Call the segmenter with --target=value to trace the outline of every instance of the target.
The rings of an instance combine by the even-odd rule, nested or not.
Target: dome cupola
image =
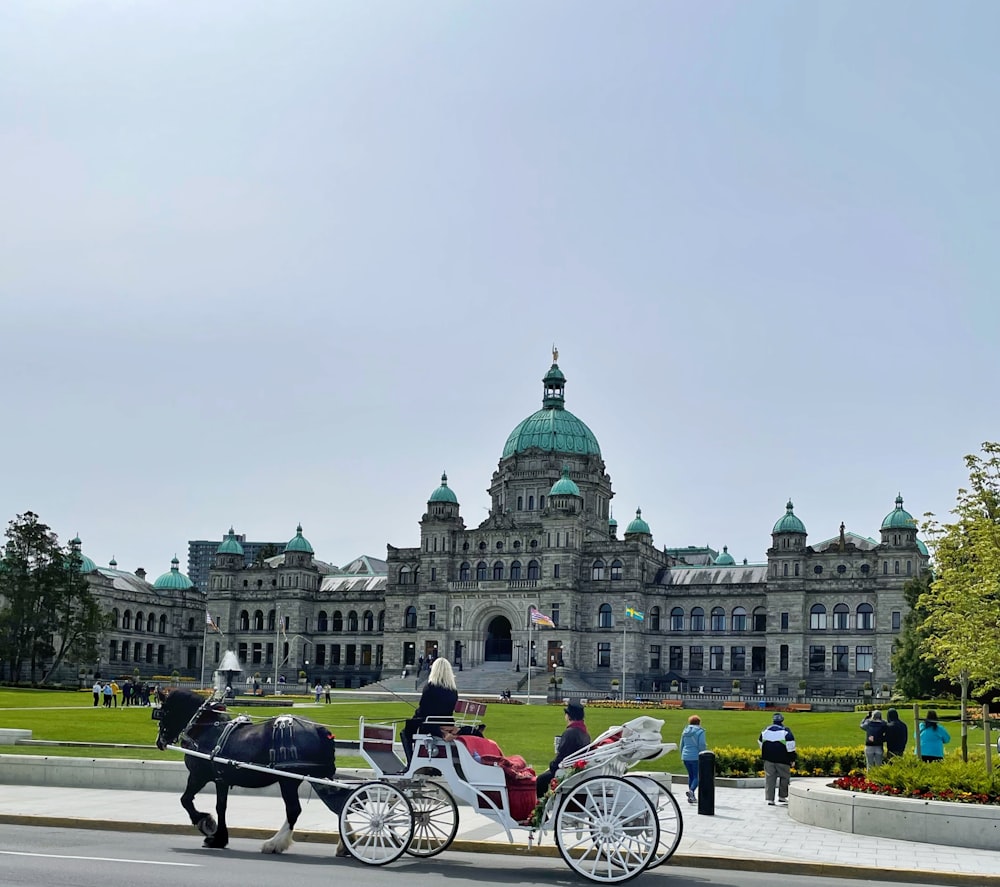
[[[440,486],[433,491],[429,499],[429,503],[446,503],[458,505],[457,497],[453,490],[448,486],[447,479],[447,475],[444,471],[441,476],[441,481]]]
[[[171,561],[171,569],[157,578],[153,585],[154,589],[164,591],[171,591],[184,590],[195,587],[193,582],[184,574],[179,571],[179,561],[175,554]]]
[[[899,529],[914,530],[916,527],[916,522],[912,515],[903,508],[903,499],[900,493],[898,494],[895,501],[895,509],[887,515],[882,522],[881,527],[882,530],[891,529]]]
[[[718,555],[714,562],[714,565],[719,566],[731,566],[735,565],[735,560],[732,555],[728,553],[728,546],[724,545],[722,553]]]
[[[803,523],[794,513],[792,500],[790,498],[786,505],[786,513],[775,523],[772,534],[791,533],[806,534],[806,529]]]
[[[568,465],[564,465],[562,469],[561,476],[552,486],[549,493],[550,497],[564,495],[568,495],[581,497],[579,486],[571,479]]]
[[[244,550],[235,533],[233,527],[230,527],[228,534],[218,548],[216,553],[220,555],[235,555],[244,556]]]
[[[303,535],[301,523],[298,523],[296,530],[296,536],[291,539],[286,545],[284,551],[285,553],[294,552],[298,552],[311,555],[315,553],[311,544]]]
[[[70,558],[66,566],[72,565],[75,561],[78,572],[82,575],[96,571],[97,567],[93,560],[82,553],[81,548],[81,540],[77,534],[70,542]]]
[[[636,509],[636,516],[628,525],[625,532],[625,538],[638,535],[652,536],[650,528],[648,524],[642,517],[641,507]]]

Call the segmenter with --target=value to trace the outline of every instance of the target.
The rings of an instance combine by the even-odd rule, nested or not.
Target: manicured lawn
[[[4,747],[4,752],[93,757],[139,757],[149,759],[179,759],[180,753],[156,751],[154,745],[157,729],[149,708],[94,709],[90,691],[78,693],[1,688],[0,693],[0,726],[31,729],[35,739],[136,744],[148,747],[143,749],[97,749]],[[755,711],[636,710],[589,708],[586,720],[592,736],[643,713],[664,720],[663,741],[677,742],[690,714],[700,714],[710,748],[725,746],[755,748],[758,733],[771,722],[771,713]],[[553,737],[565,727],[561,706],[491,704],[486,714],[487,734],[508,754],[521,754],[535,769],[544,769],[553,755]],[[357,739],[359,715],[369,720],[402,720],[413,711],[403,702],[368,702],[347,698],[329,705],[266,709],[246,708],[247,714],[268,717],[287,711],[328,726],[341,739]],[[785,723],[795,734],[799,746],[860,746],[863,734],[859,727],[860,713],[787,713]],[[651,764],[647,769],[684,772],[676,751]],[[357,766],[361,760],[340,756],[337,761],[343,766]],[[241,711],[238,701],[231,710]]]

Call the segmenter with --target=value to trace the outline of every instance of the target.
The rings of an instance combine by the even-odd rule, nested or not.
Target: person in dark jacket
[[[443,657],[437,657],[430,669],[430,674],[413,717],[408,719],[401,734],[401,739],[408,763],[412,756],[414,734],[419,733],[442,736],[441,725],[423,723],[427,717],[445,717],[453,715],[458,698],[457,686],[451,663]]]
[[[900,720],[896,709],[890,708],[887,712],[887,720],[885,730],[885,761],[889,760],[895,756],[902,755],[905,751],[908,739],[908,729],[906,724]]]
[[[536,791],[539,798],[545,795],[554,776],[564,758],[589,745],[591,738],[584,722],[584,710],[581,704],[575,703],[569,703],[564,710],[567,726],[565,730],[559,739],[556,749],[555,758],[551,761],[547,770],[537,776]]]
[[[865,745],[866,769],[881,765],[884,757],[885,729],[886,725],[882,719],[881,712],[874,709],[860,724],[860,728],[865,731]]]
[[[796,758],[795,741],[792,731],[784,726],[784,719],[782,713],[774,713],[771,725],[761,732],[758,739],[765,770],[765,794],[768,805],[775,806],[775,788],[777,783],[778,794],[777,803],[787,803],[790,779],[790,769]]]

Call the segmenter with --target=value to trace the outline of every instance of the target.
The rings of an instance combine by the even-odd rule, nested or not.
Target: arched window
[[[496,561],[493,566],[493,580],[502,580],[504,572],[504,566],[502,561]]]
[[[521,579],[521,562],[518,560],[514,560],[511,565],[510,572],[510,580],[515,581]]]
[[[900,575],[900,561],[896,560],[894,563],[894,574],[898,575],[899,573]]]
[[[372,611],[366,609],[362,616],[362,630],[365,632],[372,632],[374,628],[374,616]]]
[[[377,632],[384,632],[385,614],[385,610],[379,612],[377,620]]]
[[[671,609],[670,618],[670,630],[676,632],[683,631],[684,625],[684,610],[680,607],[675,607]]]
[[[331,630],[334,633],[343,631],[343,617],[341,611],[338,610],[333,612]]]
[[[616,559],[611,563],[610,572],[610,577],[612,581],[617,581],[622,579],[622,572],[623,566],[622,561]]]
[[[752,630],[756,632],[764,632],[767,628],[767,615],[765,607],[758,607],[753,610],[752,617]]]
[[[810,630],[826,630],[827,626],[827,614],[826,607],[822,604],[814,604],[810,610]]]
[[[651,631],[660,631],[660,607],[655,606],[649,609],[649,626]]]
[[[112,613],[112,627],[117,630],[120,626],[121,618],[120,614],[117,608],[113,608]]]
[[[535,507],[535,498],[532,494],[528,498],[528,510],[533,511]]]
[[[836,630],[848,630],[850,626],[850,618],[849,609],[847,605],[843,603],[838,603],[833,610],[833,628]]]
[[[262,610],[256,610],[253,615],[253,631],[263,631],[264,623],[264,618]]]
[[[464,562],[460,565],[459,572],[459,581],[469,581],[471,577],[471,567],[469,562]]]
[[[144,628],[144,617],[142,611],[137,611],[135,615],[135,630],[141,632]]]
[[[732,613],[731,619],[732,631],[737,632],[743,632],[747,631],[747,614],[745,608],[741,607],[735,607]]]
[[[406,609],[405,614],[404,628],[409,629],[416,629],[417,625],[417,612],[415,607],[411,606]]]
[[[597,581],[602,581],[605,577],[605,562],[601,559],[593,561],[592,570],[592,580]]]
[[[452,615],[452,628],[456,630],[461,629],[462,625],[462,608],[457,606],[453,608]]]
[[[858,604],[856,611],[856,626],[857,630],[870,630],[874,629],[874,611],[872,605],[866,603]]]
[[[167,621],[166,614],[162,614],[159,618],[158,629],[158,633],[165,634],[167,630]]]
[[[399,570],[398,577],[398,585],[408,585],[412,584],[412,572],[409,566],[404,566]]]
[[[788,563],[783,563],[782,568],[782,573],[783,577],[787,577],[789,574],[788,567]]]
[[[321,610],[317,616],[317,632],[328,632],[328,615],[325,610]]]
[[[599,606],[598,621],[598,627],[603,628],[609,628],[613,627],[613,618],[612,609],[610,604],[605,603]]]
[[[276,628],[276,614],[275,610],[269,610],[267,620],[267,628],[269,632],[274,632]]]
[[[700,607],[694,607],[691,612],[690,623],[690,630],[693,632],[701,632],[705,630],[705,619],[704,610]]]
[[[488,566],[485,562],[481,561],[477,564],[476,571],[476,581],[485,581],[488,577]]]
[[[711,610],[711,619],[710,630],[714,632],[720,632],[725,631],[725,612],[723,608],[719,607],[716,607]]]
[[[532,560],[528,562],[527,573],[527,578],[530,580],[540,580],[540,563],[536,560]]]
[[[249,611],[244,610],[240,612],[239,619],[239,631],[249,631],[250,623]]]
[[[348,613],[347,622],[347,632],[358,632],[358,615],[356,611],[353,610]]]

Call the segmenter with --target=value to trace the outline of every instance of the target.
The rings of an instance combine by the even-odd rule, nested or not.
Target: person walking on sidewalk
[[[885,732],[886,724],[882,719],[881,712],[877,710],[873,710],[861,721],[860,728],[866,732],[865,744],[866,770],[882,764],[884,755]]]
[[[790,778],[790,769],[796,758],[795,741],[792,731],[784,726],[784,719],[782,713],[774,713],[771,725],[761,732],[758,739],[765,770],[765,795],[768,805],[775,806],[775,788],[777,783],[778,794],[777,801],[782,804],[787,803]]]
[[[697,715],[691,715],[688,720],[688,724],[682,732],[680,740],[680,751],[681,759],[688,773],[688,789],[686,793],[688,802],[692,804],[696,803],[696,795],[699,779],[699,754],[707,748],[705,731],[701,724],[701,718]]]

